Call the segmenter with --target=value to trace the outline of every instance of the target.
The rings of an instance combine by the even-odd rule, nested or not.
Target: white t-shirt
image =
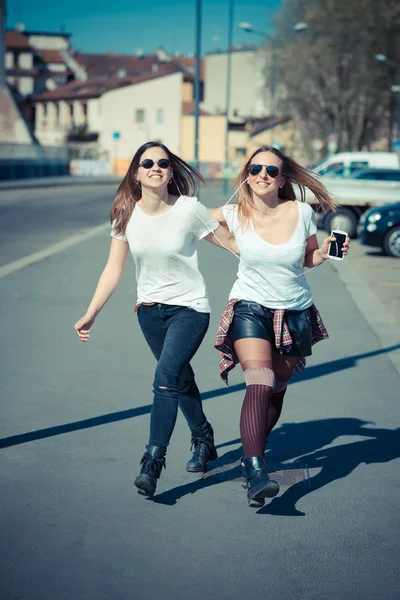
[[[212,218],[207,208],[194,197],[180,196],[169,210],[161,215],[151,216],[144,213],[140,207],[140,202],[136,204],[127,226],[125,236],[116,235],[113,229],[110,236],[127,242],[135,263],[137,284],[137,303],[152,302],[190,307],[199,312],[211,312],[204,281],[198,267],[198,259],[196,247],[197,240],[214,231],[220,224]]]
[[[286,243],[277,245],[271,244],[263,240],[256,232],[252,223],[245,230],[239,223],[237,205],[226,206],[223,211],[229,230],[235,235],[240,252],[240,261],[236,280],[230,293],[230,298],[236,298],[255,302],[269,308],[283,308],[297,310],[302,310],[312,305],[312,295],[303,272],[303,266],[307,238],[315,234],[317,230],[314,212],[309,204],[302,202],[296,201],[298,208],[298,223],[291,239]]]

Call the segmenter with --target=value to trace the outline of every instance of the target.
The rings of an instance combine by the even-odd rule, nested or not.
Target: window
[[[334,169],[336,169],[343,166],[343,164],[342,162],[338,162],[336,163],[332,163],[324,169],[320,170],[318,174],[321,176],[326,175],[328,176],[329,175],[329,171],[331,171]]]
[[[163,124],[164,122],[164,109],[160,108],[162,109],[157,109],[156,118],[156,122],[159,124]]]
[[[369,164],[368,165],[368,161],[359,161],[355,162],[351,162],[349,166],[353,169],[359,169],[368,168]]]
[[[137,109],[136,112],[136,119],[135,117],[136,123],[144,123],[145,119],[145,110],[143,109]]]

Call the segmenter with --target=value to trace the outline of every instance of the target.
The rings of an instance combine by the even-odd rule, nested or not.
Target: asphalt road
[[[1,476],[0,599],[48,600],[202,599],[231,600],[252,598],[326,600],[397,599],[400,585],[399,566],[398,472],[400,447],[398,398],[400,378],[387,353],[338,276],[339,265],[326,264],[308,275],[315,299],[331,337],[316,345],[306,371],[290,384],[281,422],[271,435],[266,458],[282,487],[280,495],[261,510],[248,509],[238,464],[241,453],[238,422],[243,390],[242,374],[235,369],[227,389],[218,376],[218,354],[212,348],[218,320],[236,272],[236,258],[204,242],[199,245],[200,264],[208,286],[213,313],[209,332],[193,363],[206,412],[215,429],[220,456],[206,477],[199,478],[184,471],[190,447],[189,431],[180,415],[167,457],[167,470],[163,472],[153,501],[138,495],[132,483],[147,439],[154,361],[141,335],[132,308],[136,299],[132,261],[128,262],[121,285],[96,322],[90,344],[79,344],[72,325],[84,312],[108,253],[109,236],[107,231],[0,279],[1,379]],[[49,189],[49,195],[30,193],[11,204],[0,194],[0,210],[6,209],[6,226],[1,217],[3,265],[63,238],[106,221],[112,189],[76,189],[72,192]],[[206,204],[217,205],[223,199],[215,187],[201,197]]]

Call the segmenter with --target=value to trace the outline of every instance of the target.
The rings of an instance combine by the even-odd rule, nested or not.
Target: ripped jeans
[[[150,306],[144,305],[140,306],[137,314],[140,327],[151,350],[157,360],[157,365],[153,385],[154,396],[151,413],[149,445],[167,448],[176,422],[178,405],[181,409],[187,421],[193,436],[201,436],[207,433],[210,426],[203,411],[200,394],[194,378],[194,374],[190,365],[190,361],[198,349],[208,329],[210,317],[209,313],[201,313],[187,307],[157,303]]]

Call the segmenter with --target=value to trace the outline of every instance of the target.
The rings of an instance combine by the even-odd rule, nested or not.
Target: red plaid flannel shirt
[[[234,314],[234,306],[240,300],[236,299],[230,299],[226,305],[220,320],[214,347],[220,352],[220,361],[219,365],[221,378],[228,386],[228,373],[238,364],[238,359],[235,353],[232,340],[230,334],[230,327]],[[276,309],[274,315],[273,325],[275,337],[275,345],[282,355],[289,352],[293,343],[289,329],[285,319],[285,309]],[[320,341],[329,337],[328,333],[322,321],[320,314],[315,305],[311,305],[312,341],[312,345]],[[299,373],[306,367],[306,361],[305,357],[299,357],[294,370],[295,373]]]

